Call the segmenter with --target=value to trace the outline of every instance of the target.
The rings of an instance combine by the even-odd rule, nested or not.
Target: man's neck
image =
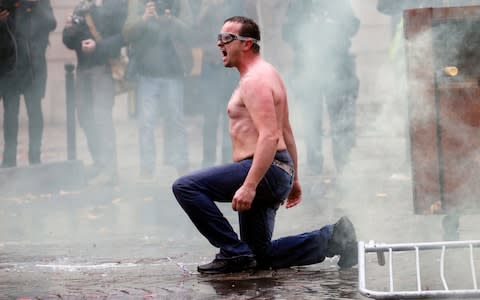
[[[259,54],[255,53],[251,52],[253,53],[246,53],[243,58],[242,61],[237,68],[239,72],[241,77],[248,73],[249,69],[254,65],[261,60],[261,56]]]

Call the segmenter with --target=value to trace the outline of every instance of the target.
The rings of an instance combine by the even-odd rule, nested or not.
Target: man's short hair
[[[260,46],[258,43],[261,39],[259,27],[256,22],[252,19],[246,17],[240,16],[234,16],[229,18],[224,21],[224,24],[228,22],[240,23],[242,25],[240,29],[239,35],[255,39],[257,42],[252,45],[252,48],[256,54],[260,51]]]

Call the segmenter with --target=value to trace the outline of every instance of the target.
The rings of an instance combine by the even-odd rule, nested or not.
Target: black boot
[[[223,259],[215,259],[210,263],[198,266],[197,268],[198,272],[205,274],[220,274],[240,272],[254,269],[257,265],[255,258],[250,256],[240,256],[235,258]]]
[[[340,255],[340,259],[338,262],[339,267],[344,268],[349,268],[356,265],[358,262],[358,248],[355,230],[353,225],[349,219],[345,216],[338,220],[334,225],[333,233],[331,238],[329,242],[328,252],[336,255]]]

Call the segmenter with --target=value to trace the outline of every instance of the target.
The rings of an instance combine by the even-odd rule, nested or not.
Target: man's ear
[[[254,43],[254,41],[252,40],[245,40],[244,43],[245,47],[244,45],[245,50],[248,50],[252,48]]]

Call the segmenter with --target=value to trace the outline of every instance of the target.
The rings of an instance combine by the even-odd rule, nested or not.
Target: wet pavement
[[[80,189],[64,189],[41,194],[0,195],[0,299],[264,299],[364,299],[358,292],[358,269],[340,270],[336,267],[336,258],[327,259],[324,263],[306,267],[222,276],[206,276],[196,273],[196,266],[213,258],[215,250],[194,228],[173,197],[169,186],[177,176],[176,171],[160,164],[154,182],[138,182],[136,133],[134,124],[129,121],[117,124],[120,174],[119,183],[112,187],[86,186]],[[310,176],[304,167],[300,173],[305,195],[301,205],[289,210],[280,208],[274,238],[311,230],[336,221],[342,215],[348,215],[356,225],[358,238],[365,241],[373,240],[390,243],[442,241],[441,216],[414,215],[410,169],[404,154],[405,140],[402,136],[387,136],[365,127],[360,134],[349,165],[341,176],[336,176],[329,164],[325,176]],[[66,156],[65,152],[63,127],[51,127],[46,129],[44,161],[57,161]],[[367,261],[367,284],[374,289],[384,290],[388,289],[387,268],[376,265],[376,258],[368,256]],[[406,255],[399,258],[398,288],[415,289],[413,260]],[[461,240],[478,239],[478,214],[461,215],[459,232]],[[192,119],[189,128],[192,169],[199,167],[201,143],[198,133],[200,127],[198,119]],[[423,275],[427,288],[435,287],[434,278],[438,278],[438,267],[427,267]],[[219,207],[236,228],[237,224],[236,216],[227,203]],[[451,269],[456,271],[453,281],[467,282],[459,268],[463,263],[453,263]],[[79,159],[88,164],[89,159],[84,142],[79,138]],[[438,256],[425,254],[425,259],[438,265]],[[480,264],[480,253],[476,252],[476,265]],[[301,156],[303,147],[300,138],[299,147]]]
[[[56,193],[2,198],[0,206],[0,279],[0,289],[3,297],[10,298],[50,299],[87,298],[114,299],[118,298],[191,299],[317,299],[326,296],[335,299],[351,299],[356,296],[356,269],[338,272],[334,259],[320,265],[289,270],[270,271],[224,276],[202,276],[196,272],[196,265],[212,260],[215,251],[192,227],[186,216],[179,208],[169,190],[170,186],[157,184],[121,184],[115,187],[91,187],[74,191],[60,191]],[[314,217],[305,215],[293,227],[306,228]],[[222,209],[233,224],[237,224],[235,214],[225,205]]]

